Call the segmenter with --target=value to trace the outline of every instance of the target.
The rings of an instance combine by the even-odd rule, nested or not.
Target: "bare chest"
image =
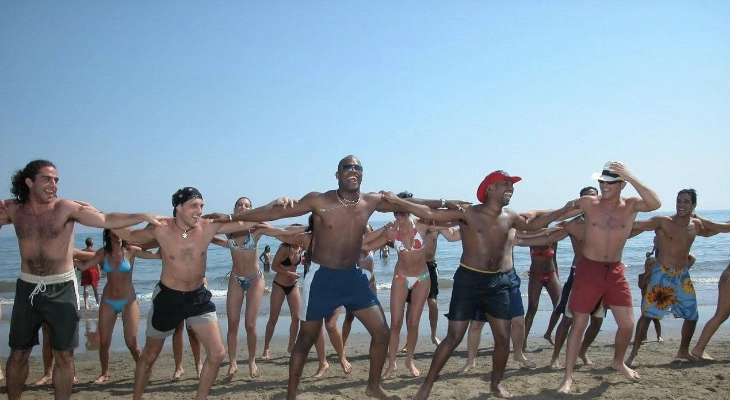
[[[52,212],[48,212],[38,215],[33,215],[26,212],[19,212],[14,215],[13,222],[16,232],[17,237],[21,240],[42,240],[44,241],[57,239],[63,234],[67,226],[58,213]]]

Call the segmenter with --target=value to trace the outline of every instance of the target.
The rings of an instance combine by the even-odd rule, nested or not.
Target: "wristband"
[[[229,222],[233,222],[232,215],[230,214],[228,214],[228,220]]]
[[[440,208],[445,208],[446,206],[446,202],[444,198],[441,198],[440,201],[441,203]]]

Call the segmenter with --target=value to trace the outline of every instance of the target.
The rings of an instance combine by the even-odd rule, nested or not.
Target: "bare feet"
[[[467,360],[466,364],[459,370],[459,373],[465,373],[476,366],[475,360],[470,360],[472,361]]]
[[[257,378],[260,376],[255,360],[251,360],[249,363],[249,369],[251,378]]]
[[[329,368],[329,363],[325,361],[323,364],[320,364],[318,369],[314,376],[316,378],[321,378],[326,370]]]
[[[620,364],[614,361],[611,366],[614,370],[621,372],[629,381],[633,382],[637,382],[641,379],[638,373],[630,368],[622,362]]]
[[[501,384],[499,384],[495,387],[490,387],[491,392],[498,398],[510,398],[512,397],[511,393],[506,390]]]
[[[175,369],[173,376],[170,380],[170,382],[176,382],[180,380],[184,372],[184,369],[181,367]]]
[[[233,378],[235,374],[237,371],[237,364],[231,364],[224,378],[223,379],[224,382],[230,382]]]
[[[371,388],[369,385],[366,389],[366,394],[368,397],[372,397],[377,398],[383,400],[388,400],[392,399],[391,395],[387,392],[378,384],[379,385],[375,388]]]
[[[696,348],[694,348],[690,351],[690,355],[691,354],[699,359],[707,361],[715,361],[713,360],[715,359],[705,352],[703,351],[700,355],[700,352],[696,351]]]
[[[561,369],[561,365],[559,359],[560,358],[552,358],[550,365],[550,369]]]
[[[34,383],[33,386],[40,386],[45,384],[49,382],[52,378],[52,374],[45,374]]]
[[[345,357],[343,357],[340,359],[340,363],[343,370],[345,374],[350,374],[348,373],[352,372],[352,366],[349,362]]]
[[[261,357],[261,359],[266,360],[270,359],[270,350],[268,349],[264,349],[263,354]]]
[[[92,382],[95,384],[100,384],[105,382],[109,379],[109,375],[107,374],[103,374],[101,375]]]
[[[437,346],[442,342],[434,335],[431,336],[432,344],[433,344]]]
[[[688,351],[686,352],[682,351],[678,351],[676,357],[690,361],[699,361],[701,358],[694,355]]]
[[[572,382],[572,378],[564,378],[563,382],[561,384],[557,390],[558,393],[561,393],[566,394],[571,393]]]
[[[532,369],[536,368],[536,363],[533,361],[528,359],[523,355],[519,357],[515,355],[513,359],[519,363],[521,363],[524,367]]]
[[[387,370],[386,368],[386,372],[382,375],[382,379],[387,379],[391,378],[393,374],[397,368],[397,364],[395,363],[391,364],[389,364]]]
[[[546,340],[554,347],[555,345],[552,338],[550,334],[546,333],[547,334],[543,335],[543,338]]]
[[[585,353],[581,354],[579,353],[578,357],[582,360],[584,366],[585,365],[592,365],[595,363],[590,359],[589,359]]]
[[[663,343],[664,341],[662,337],[660,336],[657,337],[657,342],[659,343]]]
[[[418,377],[420,376],[420,372],[413,363],[413,361],[411,360],[406,360],[405,365],[406,363],[406,367],[414,377]]]

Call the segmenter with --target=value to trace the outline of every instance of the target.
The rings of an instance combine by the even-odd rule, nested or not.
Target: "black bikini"
[[[273,281],[273,283],[280,287],[284,292],[285,296],[289,295],[292,291],[297,285],[296,283],[290,286],[285,286],[275,281]]]

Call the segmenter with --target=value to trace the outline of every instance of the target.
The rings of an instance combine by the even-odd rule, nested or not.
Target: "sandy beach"
[[[573,395],[558,395],[555,390],[562,378],[563,370],[552,370],[548,368],[552,347],[547,341],[535,338],[528,348],[527,356],[536,361],[538,369],[526,369],[510,359],[503,384],[518,399],[608,398],[613,399],[725,399],[730,389],[730,337],[725,326],[720,329],[706,350],[716,358],[715,362],[690,362],[674,358],[679,342],[679,330],[664,328],[664,343],[655,342],[653,330],[649,332],[650,341],[643,346],[634,366],[643,378],[640,383],[629,383],[619,374],[607,368],[613,352],[613,332],[604,330],[588,353],[595,365],[577,367]],[[328,342],[329,367],[321,379],[313,378],[317,365],[314,350],[310,355],[299,390],[299,399],[363,399],[369,363],[367,353],[369,337],[359,332],[351,337],[348,358],[354,368],[350,374],[344,374]],[[244,357],[239,352],[239,370],[232,382],[222,382],[228,363],[224,361],[210,395],[211,399],[284,399],[288,375],[288,358],[284,336],[276,335],[271,360],[256,360],[262,377],[250,379]],[[482,399],[493,398],[488,389],[488,375],[491,370],[491,337],[485,329],[476,368],[465,374],[457,373],[466,361],[466,340],[459,346],[445,367],[431,394],[432,399]],[[98,354],[89,351],[76,355],[76,373],[80,383],[74,386],[74,399],[102,399],[131,396],[134,376],[134,362],[127,352],[113,352],[110,363],[111,378],[107,383],[98,385],[90,383],[99,373]],[[145,395],[146,399],[194,398],[197,381],[189,348],[185,353],[185,373],[179,382],[169,382],[175,368],[170,350],[166,348],[156,363],[152,378]],[[419,378],[408,375],[400,356],[395,377],[383,382],[384,388],[404,400],[414,396],[430,364],[434,348],[426,336],[419,339],[415,361],[422,374]],[[49,399],[52,395],[51,385],[38,387],[28,386],[23,395],[23,399]],[[41,375],[41,359],[34,355],[30,361],[30,384]]]

